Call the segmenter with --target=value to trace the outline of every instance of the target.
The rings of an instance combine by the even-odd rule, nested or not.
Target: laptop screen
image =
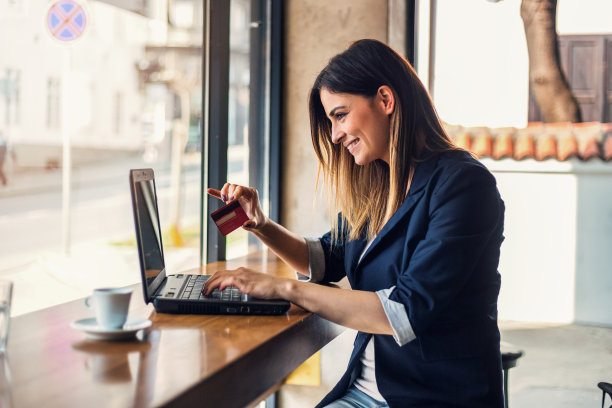
[[[153,169],[130,170],[130,183],[137,241],[143,284],[144,294],[146,302],[150,301],[165,278],[165,267],[156,191]]]

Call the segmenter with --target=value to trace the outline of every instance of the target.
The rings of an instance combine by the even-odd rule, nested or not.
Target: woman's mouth
[[[360,141],[359,139],[355,139],[346,146],[350,153],[352,153],[355,147],[359,142]]]

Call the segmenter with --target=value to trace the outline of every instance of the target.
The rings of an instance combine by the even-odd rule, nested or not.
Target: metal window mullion
[[[281,136],[282,114],[281,110],[282,86],[283,80],[282,71],[283,51],[284,47],[283,40],[283,0],[270,0],[271,6],[269,9],[270,33],[269,48],[270,46],[269,95],[269,136],[270,140],[269,163],[269,200],[270,204],[269,217],[273,220],[280,222],[280,202],[281,198],[280,194],[281,174]]]
[[[266,150],[266,140],[268,136],[265,119],[268,110],[266,90],[267,86],[267,52],[265,52],[267,46],[266,35],[268,28],[266,16],[266,0],[251,0],[250,8],[251,12],[250,20],[251,24],[249,39],[249,70],[250,74],[249,89],[249,117],[248,121],[249,171],[249,185],[256,188],[260,193],[260,200],[265,212],[267,206],[268,194],[266,190],[265,170],[267,157]],[[249,235],[248,241],[249,247],[260,244],[255,237]]]
[[[417,28],[415,22],[416,2],[417,1],[413,0],[406,3],[406,26],[405,30],[406,40],[406,53],[405,57],[414,67],[415,65],[416,48],[418,44],[418,37]]]
[[[216,198],[206,195],[205,190],[208,187],[220,188],[227,180],[228,119],[229,70],[230,52],[230,1],[224,0],[207,0],[207,26],[205,30],[208,34],[206,55],[207,54],[205,82],[207,91],[208,102],[207,115],[204,126],[206,130],[206,154],[203,163],[207,170],[202,188],[202,200],[206,200],[207,205],[203,205],[202,216],[206,218],[202,223],[205,227],[206,244],[201,244],[205,251],[206,264],[226,259],[226,245],[225,238],[220,235],[215,225],[207,214],[221,207],[222,202]]]
[[[208,65],[210,60],[209,43],[209,34],[208,32],[210,16],[210,5],[208,0],[205,0],[202,8],[203,16],[202,45],[202,59],[201,63],[202,75],[202,83],[201,94],[202,106],[200,122],[201,153],[200,180],[201,180],[200,197],[200,267],[207,263],[207,247],[208,239],[207,235],[208,231],[207,224],[208,203],[205,192],[208,179],[208,143],[209,137],[208,132],[209,114],[209,108],[210,104],[208,92],[209,82],[209,72]]]

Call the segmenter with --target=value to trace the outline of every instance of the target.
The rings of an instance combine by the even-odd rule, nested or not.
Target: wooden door
[[[607,68],[612,65],[607,63],[612,57],[612,36],[596,35],[568,35],[559,37],[559,50],[562,68],[570,87],[580,106],[583,122],[593,121],[606,122],[610,120],[612,113],[610,106],[612,106],[612,85],[611,74]],[[541,121],[541,116],[530,88],[528,121]]]

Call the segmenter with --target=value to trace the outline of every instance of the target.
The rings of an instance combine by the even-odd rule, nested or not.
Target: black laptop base
[[[160,313],[181,314],[214,314],[237,315],[278,315],[283,314],[289,309],[289,305],[282,301],[277,305],[271,304],[267,301],[260,304],[255,300],[251,299],[248,304],[244,304],[244,302],[240,302],[220,304],[214,301],[207,302],[206,300],[170,300],[162,298],[154,298],[153,303],[156,311]]]

